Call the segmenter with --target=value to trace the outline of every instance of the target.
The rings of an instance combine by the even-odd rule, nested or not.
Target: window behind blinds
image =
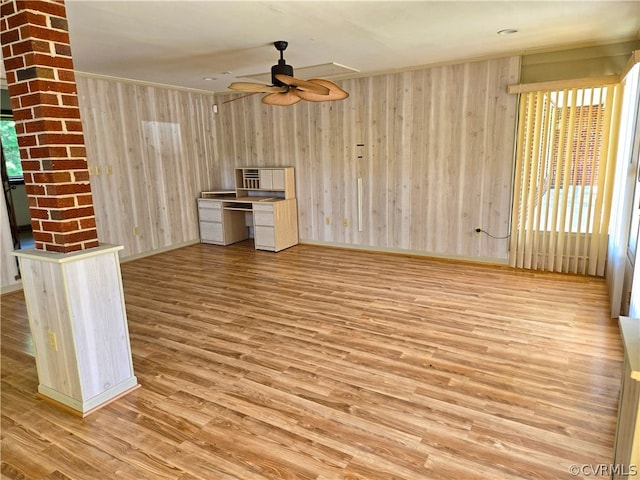
[[[604,272],[615,163],[616,142],[621,95],[620,83],[599,86],[535,91],[521,94],[518,130],[512,232],[510,240],[510,264],[515,267],[603,276]]]

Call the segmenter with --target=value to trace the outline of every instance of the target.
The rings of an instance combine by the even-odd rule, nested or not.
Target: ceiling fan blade
[[[263,104],[281,106],[289,106],[301,101],[301,97],[298,96],[294,90],[290,90],[283,93],[272,93],[265,96],[261,100]]]
[[[282,92],[286,91],[286,87],[264,85],[264,84],[245,82],[233,82],[228,87],[229,89],[239,91],[246,92],[263,93]]]
[[[323,86],[329,89],[329,93],[326,95],[319,95],[315,93],[307,91],[298,91],[297,94],[303,99],[308,101],[317,102],[336,100],[341,100],[347,98],[349,94],[333,82],[323,79],[311,79],[307,82]]]
[[[295,86],[298,90],[303,91],[311,92],[315,93],[319,95],[329,95],[329,89],[325,86],[316,83],[312,83],[308,81],[296,78],[288,75],[280,74],[276,74],[275,77],[278,81],[290,86]]]
[[[262,92],[250,92],[245,95],[237,96],[233,98],[222,103],[222,104],[226,104],[251,96]]]

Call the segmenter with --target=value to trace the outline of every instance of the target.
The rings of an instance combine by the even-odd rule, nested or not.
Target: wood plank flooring
[[[570,464],[611,464],[622,358],[617,322],[608,318],[607,293],[603,279],[511,270],[505,267],[465,264],[406,256],[300,245],[278,253],[254,251],[250,241],[226,247],[196,245],[123,264],[122,269],[135,371],[143,387],[82,420],[35,398],[37,379],[22,292],[2,296],[2,479],[317,479],[570,479]]]

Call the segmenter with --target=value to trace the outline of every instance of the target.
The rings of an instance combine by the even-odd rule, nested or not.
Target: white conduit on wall
[[[363,231],[363,186],[362,178],[357,178],[357,195],[358,217],[358,231],[361,232]]]

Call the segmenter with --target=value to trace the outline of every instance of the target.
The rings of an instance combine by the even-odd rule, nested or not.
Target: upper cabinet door
[[[273,170],[267,169],[259,169],[259,184],[261,189],[271,190],[275,188],[273,185]]]
[[[285,169],[275,169],[271,171],[272,175],[272,188],[275,190],[285,190],[286,186],[285,175]]]

